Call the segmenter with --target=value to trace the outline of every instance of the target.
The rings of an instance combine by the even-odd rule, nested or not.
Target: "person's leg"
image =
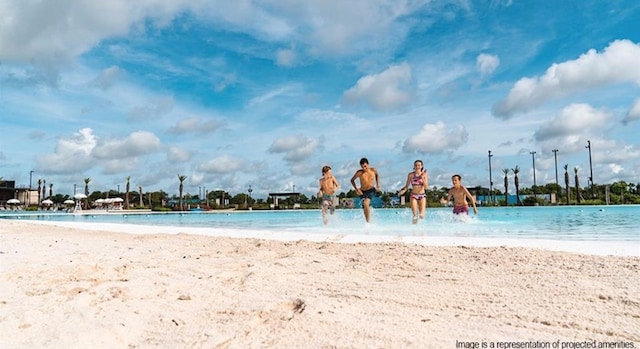
[[[412,215],[412,222],[413,224],[417,224],[418,220],[418,201],[412,196],[410,199],[413,217]]]
[[[322,209],[322,216],[324,224],[326,224],[328,223],[327,212],[327,205],[324,203],[323,202]]]
[[[419,203],[420,207],[420,219],[424,219],[425,218],[426,208],[426,202],[427,200],[425,196]]]
[[[363,209],[366,222],[369,222],[370,220],[370,200],[369,198],[365,198],[363,201]]]

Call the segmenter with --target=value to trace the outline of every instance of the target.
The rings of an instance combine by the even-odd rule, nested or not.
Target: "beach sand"
[[[640,348],[640,256],[603,256],[514,247],[429,246],[393,242],[377,243],[348,243],[264,240],[253,238],[214,237],[186,234],[134,234],[80,229],[16,221],[2,221],[0,228],[0,348],[461,348],[524,344],[540,347],[616,344],[613,348]]]

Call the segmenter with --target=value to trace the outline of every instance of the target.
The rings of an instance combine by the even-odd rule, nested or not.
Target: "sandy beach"
[[[399,242],[350,243],[295,241],[157,233],[138,234],[74,228],[17,221],[2,221],[0,228],[0,348],[473,348],[493,347],[534,348],[640,348],[640,256],[607,256],[518,247],[429,246]]]

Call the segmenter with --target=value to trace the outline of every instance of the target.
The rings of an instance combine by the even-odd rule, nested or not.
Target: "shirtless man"
[[[479,214],[473,196],[469,192],[466,187],[462,186],[461,181],[461,176],[456,174],[452,176],[452,180],[453,188],[450,189],[448,195],[446,202],[450,202],[453,197],[454,208],[453,206],[453,213],[457,215],[462,214],[468,215],[469,206],[467,200],[469,198],[473,207],[474,214]]]
[[[333,175],[330,166],[322,166],[322,173],[323,177],[319,181],[320,188],[317,195],[322,201],[322,216],[324,224],[328,224],[327,211],[329,210],[332,215],[335,209],[335,205],[336,197],[335,192],[340,186],[336,179]]]
[[[360,162],[361,169],[357,170],[351,179],[351,183],[357,194],[361,197],[366,222],[370,222],[370,201],[380,189],[379,175],[376,169],[372,167],[369,167],[368,159],[362,158]],[[360,183],[360,188],[356,184],[356,179],[359,179]],[[375,182],[375,188],[374,185],[374,180]]]

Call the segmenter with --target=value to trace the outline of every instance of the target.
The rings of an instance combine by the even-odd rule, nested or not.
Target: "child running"
[[[461,184],[461,176],[457,174],[452,176],[452,180],[453,188],[450,189],[448,193],[447,202],[450,202],[452,198],[454,204],[453,209],[453,213],[457,215],[462,214],[468,215],[469,207],[467,200],[468,197],[473,207],[474,214],[479,214],[473,196],[469,192],[466,187]]]
[[[332,214],[333,214],[335,210],[335,204],[336,198],[335,191],[340,187],[335,177],[333,176],[331,166],[322,166],[322,173],[323,177],[319,181],[320,189],[317,195],[322,201],[322,216],[324,224],[328,224],[327,210]]]

